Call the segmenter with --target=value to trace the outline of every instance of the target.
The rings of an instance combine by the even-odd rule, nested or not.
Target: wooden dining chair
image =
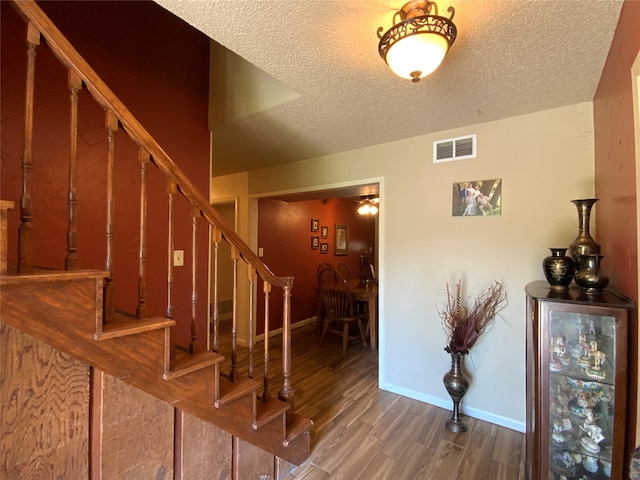
[[[335,270],[346,280],[351,280],[354,278],[351,271],[348,266],[344,263],[342,262],[338,262],[337,264],[336,262]]]
[[[318,286],[322,285],[321,284],[321,277],[324,271],[332,271],[334,270],[332,266],[328,263],[324,262],[318,265],[317,272]],[[334,275],[333,272],[332,275]]]
[[[331,285],[325,285],[320,287],[324,308],[324,322],[320,342],[321,345],[327,332],[334,333],[342,336],[342,349],[345,355],[349,341],[359,338],[362,339],[363,345],[367,345],[363,321],[367,321],[368,315],[364,313],[357,312],[353,296],[346,283],[342,281]],[[350,333],[351,325],[357,325],[359,335]]]
[[[318,287],[321,288],[324,286],[329,286],[333,285],[337,283],[344,283],[344,279],[342,277],[331,265],[327,263],[328,264],[321,264],[318,269]]]

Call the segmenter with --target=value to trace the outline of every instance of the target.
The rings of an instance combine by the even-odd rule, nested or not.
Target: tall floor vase
[[[459,413],[460,402],[466,393],[470,383],[468,377],[461,371],[461,366],[463,353],[451,353],[451,370],[443,376],[443,382],[446,389],[453,401],[452,417],[446,423],[446,427],[453,432],[463,432],[467,431],[467,427],[461,419]]]

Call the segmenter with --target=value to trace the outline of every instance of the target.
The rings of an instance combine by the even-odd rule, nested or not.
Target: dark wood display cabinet
[[[582,480],[621,479],[623,474],[625,431],[625,407],[627,392],[627,337],[630,315],[635,306],[631,300],[608,289],[595,293],[588,293],[576,287],[555,290],[545,282],[537,281],[526,285],[527,303],[527,404],[526,469],[528,480]]]

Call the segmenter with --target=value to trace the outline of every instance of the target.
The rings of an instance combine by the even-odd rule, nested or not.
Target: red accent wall
[[[264,255],[262,259],[276,275],[294,277],[291,305],[293,323],[315,316],[317,307],[316,287],[317,283],[316,269],[320,263],[326,262],[334,265],[338,262],[343,262],[348,265],[355,277],[359,275],[360,254],[370,251],[375,252],[376,222],[375,217],[363,217],[357,213],[357,204],[352,201],[337,199],[296,202],[263,199],[259,201],[258,226],[258,247],[263,249]],[[270,331],[282,327],[282,298],[280,289],[273,289],[270,301]],[[335,233],[335,224],[349,225],[349,249],[347,255],[335,255],[334,243]],[[328,227],[328,238],[320,238],[321,243],[328,242],[328,253],[322,254],[320,249],[314,250],[310,247],[312,236],[320,236],[322,232],[311,232],[311,219],[319,219],[319,225]],[[263,318],[264,304],[258,301],[258,318]],[[264,326],[259,324],[256,329],[258,334],[264,333]],[[370,261],[374,263],[375,253],[370,253]]]
[[[637,246],[638,224],[637,200],[638,190],[636,171],[639,166],[635,157],[633,95],[633,84],[631,68],[640,50],[640,2],[627,0],[623,4],[619,21],[594,100],[595,172],[595,190],[597,199],[596,234],[604,255],[603,268],[610,277],[610,284],[638,302],[638,257]],[[629,382],[627,400],[627,425],[636,426],[626,430],[626,456],[625,465],[629,465],[629,458],[638,441],[636,437],[638,414],[637,404],[638,374],[638,327],[636,318],[629,323]]]
[[[39,2],[40,6],[75,47],[206,197],[208,190],[209,166],[208,98],[209,39],[153,2],[93,2]],[[43,40],[37,49],[33,165],[33,220],[35,240],[34,262],[42,267],[63,268],[66,249],[69,136],[69,94],[66,70],[53,56]],[[7,2],[1,2],[1,37],[2,199],[16,201],[16,209],[10,212],[10,232],[17,232],[9,240],[9,264],[17,259],[17,235],[22,178],[20,167],[24,122],[24,92],[26,63],[26,25]],[[106,247],[106,173],[107,137],[102,109],[84,89],[79,96],[78,194],[79,200],[79,229],[78,252],[81,268],[104,268]],[[139,200],[140,170],[136,147],[121,130],[116,137],[116,202],[114,274],[115,280],[116,308],[135,313],[138,291]],[[150,165],[147,235],[147,303],[150,314],[164,316],[166,312],[167,203],[165,178]],[[185,201],[176,200],[175,247],[185,250],[185,268],[176,268],[174,288],[174,318],[178,319],[177,340],[180,345],[188,345],[191,315],[191,212]],[[198,236],[198,329],[205,333],[207,309],[207,227],[200,221]]]
[[[636,200],[637,196],[635,147],[634,138],[633,87],[630,70],[640,50],[640,2],[626,0],[623,5],[616,32],[594,100],[595,162],[595,196],[600,199],[596,206],[596,234],[604,255],[603,268],[611,278],[611,285],[636,300],[638,294],[637,223]]]

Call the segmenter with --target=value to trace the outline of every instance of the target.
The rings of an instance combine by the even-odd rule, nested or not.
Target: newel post
[[[282,354],[283,360],[283,382],[282,387],[278,394],[279,399],[289,404],[294,407],[294,390],[290,382],[291,372],[291,291],[293,284],[293,277],[285,277],[286,284],[283,288],[283,350]],[[269,333],[266,331],[265,336]]]

